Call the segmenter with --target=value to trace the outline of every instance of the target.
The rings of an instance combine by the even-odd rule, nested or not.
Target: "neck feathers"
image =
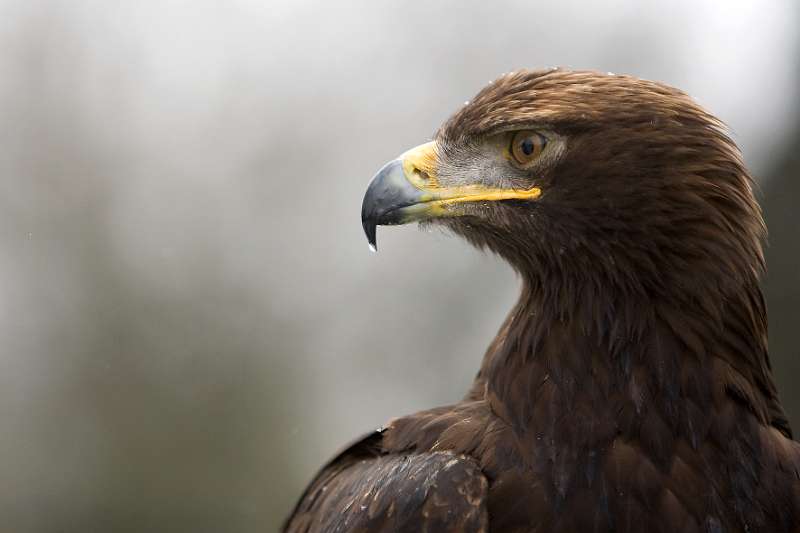
[[[559,309],[526,284],[521,297],[485,357],[473,395],[485,394],[496,413],[507,421],[523,439],[550,439],[556,448],[587,451],[605,445],[618,435],[641,442],[655,462],[668,461],[680,438],[696,447],[712,432],[720,410],[735,408],[753,415],[761,425],[773,425],[790,437],[788,423],[777,398],[766,351],[766,326],[764,304],[756,280],[721,299],[720,307],[702,302],[702,291],[693,302],[680,297],[622,302],[612,297],[605,308],[588,295],[582,308]]]

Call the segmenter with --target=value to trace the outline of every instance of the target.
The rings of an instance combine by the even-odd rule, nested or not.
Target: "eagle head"
[[[420,222],[441,224],[474,244],[500,254],[533,285],[556,287],[553,297],[562,298],[565,286],[597,292],[603,287],[648,297],[665,292],[683,291],[693,295],[701,284],[724,293],[759,275],[764,263],[761,246],[764,226],[740,152],[719,121],[681,91],[662,84],[629,76],[556,69],[541,71],[519,71],[504,75],[484,88],[441,126],[432,141],[413,148],[381,168],[369,185],[363,201],[362,224],[372,247],[376,243],[376,225]]]

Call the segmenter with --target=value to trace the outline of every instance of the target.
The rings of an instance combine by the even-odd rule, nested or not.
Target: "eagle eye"
[[[529,164],[539,157],[547,144],[547,138],[541,134],[534,131],[527,130],[516,132],[512,137],[510,151],[513,158],[517,164],[525,166]]]

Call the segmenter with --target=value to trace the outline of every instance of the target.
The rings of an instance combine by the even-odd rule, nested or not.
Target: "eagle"
[[[555,69],[511,72],[490,83],[445,122],[432,139],[382,166],[368,186],[362,204],[362,224],[371,245],[376,246],[376,226],[411,223],[436,224],[507,261],[521,278],[521,295],[486,351],[474,382],[460,402],[397,418],[355,442],[323,467],[304,492],[283,528],[289,532],[399,531],[454,532],[638,532],[743,533],[800,531],[800,451],[778,398],[768,355],[766,308],[758,282],[765,268],[762,245],[766,232],[749,171],[723,123],[679,89],[627,75]]]

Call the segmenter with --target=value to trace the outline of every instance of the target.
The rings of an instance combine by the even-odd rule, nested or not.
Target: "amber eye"
[[[529,164],[537,158],[543,151],[547,143],[547,138],[535,131],[519,131],[514,134],[512,138],[510,151],[514,159],[518,164],[523,165]]]

